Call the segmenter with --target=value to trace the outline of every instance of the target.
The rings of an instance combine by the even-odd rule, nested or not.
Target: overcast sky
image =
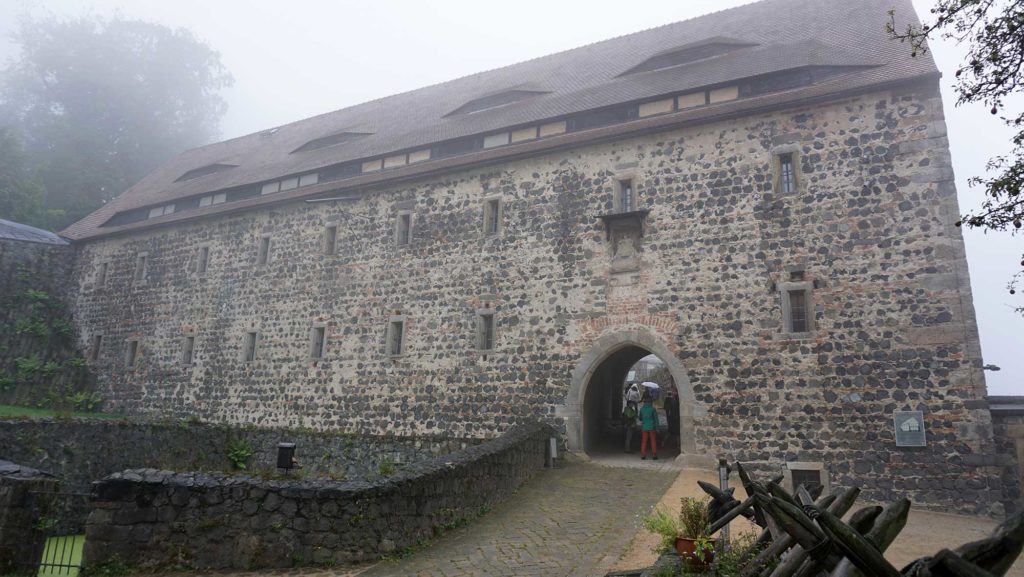
[[[0,0],[0,31],[5,37],[16,15],[25,12],[41,15],[119,14],[189,29],[222,54],[222,61],[235,77],[235,85],[224,93],[230,107],[222,125],[223,137],[234,137],[369,100],[749,2],[731,0],[669,0],[630,2],[599,0],[520,0],[516,2],[449,1],[267,0]],[[1002,367],[1003,371],[986,373],[990,394],[1024,394],[1024,321],[1012,308],[1024,304],[1024,295],[1009,296],[1005,285],[1016,270],[1024,252],[1024,237],[966,231],[967,249],[985,362]],[[982,193],[967,186],[967,177],[982,174],[988,157],[1008,152],[1011,132],[982,106],[956,107],[950,83],[963,51],[953,45],[937,44],[932,47],[943,77],[943,95],[962,210],[979,205]],[[933,2],[914,0],[919,14],[926,16]],[[9,43],[0,44],[0,56],[4,61],[12,54]],[[1018,111],[1024,98],[1012,103]],[[887,15],[879,14],[879,27]]]

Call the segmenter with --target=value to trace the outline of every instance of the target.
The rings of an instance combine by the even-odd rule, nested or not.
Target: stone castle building
[[[918,503],[957,503],[962,510],[998,511],[1001,492],[974,315],[935,63],[888,39],[883,30],[891,0],[767,0],[373,101],[180,154],[98,211],[62,232],[78,245],[75,306],[83,347],[110,404],[131,413],[381,433],[491,436],[538,417],[560,427],[570,449],[593,450],[619,442],[606,428],[619,386],[633,362],[653,352],[665,362],[681,394],[682,461],[702,465],[720,456],[833,484],[861,483],[875,499],[906,492]],[[896,18],[913,18],[910,0],[896,0]]]

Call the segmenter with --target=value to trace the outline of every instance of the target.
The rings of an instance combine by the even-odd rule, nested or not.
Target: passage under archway
[[[637,451],[640,443],[640,433],[638,428],[628,436],[631,443],[627,446],[627,428],[632,424],[622,415],[625,392],[631,382],[655,381],[662,385],[661,396],[654,404],[658,410],[661,427],[658,434],[659,458],[674,457],[680,453],[678,439],[667,439],[670,415],[674,422],[671,428],[678,436],[679,426],[679,414],[678,397],[675,411],[667,410],[664,404],[670,387],[674,388],[671,375],[664,362],[650,350],[638,345],[627,345],[611,353],[595,367],[587,383],[583,407],[583,449],[590,454],[630,451]]]

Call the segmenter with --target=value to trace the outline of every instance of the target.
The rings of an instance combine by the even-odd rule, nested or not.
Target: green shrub
[[[45,379],[50,379],[56,375],[61,371],[62,367],[60,363],[53,361],[49,361],[43,365],[40,372]]]
[[[387,476],[394,474],[396,469],[396,465],[394,461],[387,457],[383,457],[378,464],[378,472],[380,475]]]
[[[678,518],[667,511],[659,507],[646,516],[643,520],[643,524],[646,529],[651,532],[661,536],[661,540],[654,550],[658,553],[663,554],[674,549],[675,539],[681,536],[681,527]]]
[[[81,357],[75,357],[64,360],[64,366],[70,368],[84,368],[87,363],[85,359]]]
[[[96,391],[79,391],[68,394],[64,398],[65,404],[72,410],[78,412],[90,412],[96,409],[102,402],[102,398]]]
[[[754,531],[747,531],[737,535],[730,540],[728,548],[717,552],[713,563],[714,575],[721,577],[738,577],[746,566],[764,547],[756,547],[758,536]]]
[[[74,325],[67,319],[60,318],[53,321],[51,324],[52,329],[55,334],[62,337],[71,337],[74,333]]]
[[[227,456],[234,469],[241,470],[247,469],[247,461],[253,454],[253,450],[250,444],[245,439],[236,439],[229,441],[227,449]]]
[[[29,357],[19,357],[14,359],[15,366],[17,370],[17,380],[25,380],[33,378],[36,374],[40,372],[43,366],[42,362],[38,356],[34,355]]]
[[[36,318],[20,318],[15,321],[14,330],[16,334],[23,335],[31,335],[39,337],[47,336],[48,330],[47,324],[43,320]]]

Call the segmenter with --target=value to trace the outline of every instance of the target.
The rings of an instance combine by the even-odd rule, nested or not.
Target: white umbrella
[[[657,400],[660,395],[660,386],[654,382],[646,381],[640,384],[650,393],[652,400]]]

